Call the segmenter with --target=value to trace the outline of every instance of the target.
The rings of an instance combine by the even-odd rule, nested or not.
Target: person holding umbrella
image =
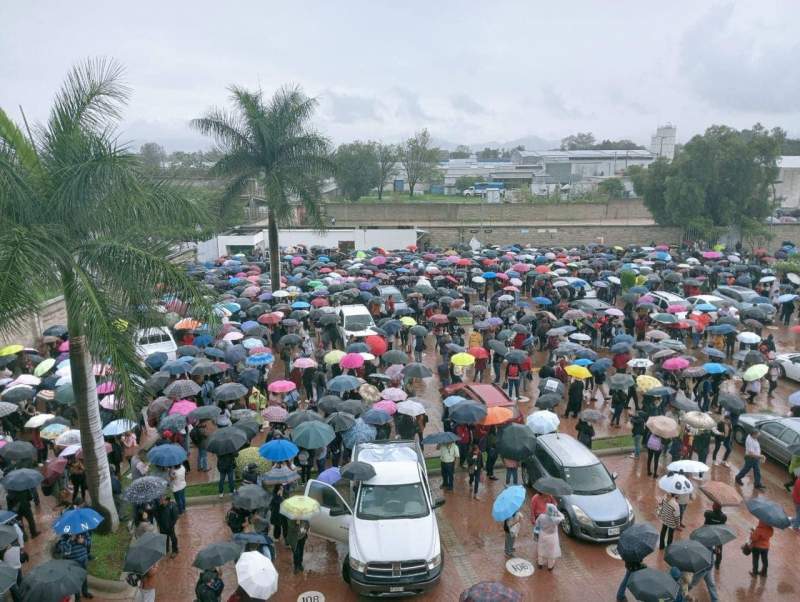
[[[712,509],[704,512],[704,525],[708,526],[725,525],[727,521],[727,516],[722,509],[722,505],[717,502],[712,502]],[[715,564],[715,568],[719,570],[721,564],[722,552],[722,545],[718,545],[711,549],[714,554]]]
[[[286,541],[293,552],[293,568],[295,574],[304,571],[303,563],[304,549],[308,535],[309,523],[305,520],[292,519],[288,521],[286,537]]]
[[[442,472],[442,483],[441,487],[447,491],[453,491],[454,483],[455,462],[460,458],[459,446],[452,440],[448,442],[438,445],[440,452],[440,460]]]
[[[473,444],[467,460],[467,467],[469,479],[469,485],[472,490],[471,498],[478,501],[478,491],[481,478],[481,473],[484,466],[483,455],[478,444]]]
[[[174,466],[169,470],[169,484],[177,505],[179,515],[185,513],[186,503],[185,491],[186,487],[186,468],[181,464]]]
[[[154,512],[157,525],[160,533],[167,536],[167,549],[169,550],[171,545],[171,552],[170,556],[174,558],[178,553],[178,544],[177,537],[175,533],[175,526],[177,522],[179,514],[178,508],[174,501],[171,500],[168,494],[164,494],[160,499],[156,507]]]

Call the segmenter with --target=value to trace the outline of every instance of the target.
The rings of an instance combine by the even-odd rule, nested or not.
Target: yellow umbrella
[[[662,384],[659,380],[652,376],[648,375],[641,375],[636,378],[636,384],[638,388],[644,392],[646,392],[654,388],[662,386]]]
[[[13,344],[0,348],[0,356],[7,356],[16,354],[24,350],[24,346],[17,344]]]
[[[768,373],[769,369],[766,364],[755,364],[746,370],[742,376],[743,380],[748,382],[757,380],[764,377]]]
[[[451,357],[451,363],[456,366],[466,367],[473,365],[475,361],[475,357],[468,353],[462,353],[464,352],[455,354]]]
[[[325,363],[330,365],[339,363],[339,360],[347,354],[343,351],[335,349],[327,353],[323,358]]]
[[[320,505],[316,500],[304,495],[299,495],[285,499],[280,506],[280,513],[288,518],[292,520],[308,520],[320,511]]]
[[[592,374],[586,367],[578,365],[573,364],[567,366],[565,370],[567,374],[575,378],[582,379],[586,379],[591,378]]]
[[[415,326],[417,323],[415,319],[409,316],[404,316],[400,318],[400,321],[403,325],[408,327]]]

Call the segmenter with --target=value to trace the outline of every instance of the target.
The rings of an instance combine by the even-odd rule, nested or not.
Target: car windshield
[[[357,508],[357,517],[366,520],[410,519],[423,517],[429,515],[429,509],[421,483],[397,485],[362,485]]]
[[[572,467],[563,467],[564,475],[564,479],[572,488],[574,493],[580,495],[597,495],[609,492],[615,489],[614,483],[607,471],[602,464],[598,463],[590,466]]]
[[[360,331],[368,329],[372,324],[372,318],[368,315],[359,314],[346,317],[344,324],[345,328],[350,331]]]

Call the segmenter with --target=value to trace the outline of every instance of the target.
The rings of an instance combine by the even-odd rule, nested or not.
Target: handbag
[[[750,555],[752,551],[752,547],[750,543],[751,542],[747,542],[741,546],[741,550],[743,554],[743,555],[748,556]]]

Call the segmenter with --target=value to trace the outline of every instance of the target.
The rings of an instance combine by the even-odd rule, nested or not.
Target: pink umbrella
[[[302,369],[313,368],[317,366],[317,363],[313,359],[306,357],[301,357],[294,360],[293,366]]]
[[[651,295],[647,294],[645,294],[638,299],[637,304],[650,303],[651,303],[655,300],[654,299]]]
[[[122,409],[125,403],[123,399],[118,399],[112,394],[106,396],[100,400],[99,405],[105,409],[113,411]]]
[[[715,251],[706,251],[702,253],[702,257],[705,259],[718,259],[722,257],[722,253]]]
[[[272,354],[272,350],[270,348],[262,346],[257,346],[248,350],[248,355],[250,356],[262,353],[268,353]]]
[[[282,423],[286,421],[288,414],[287,410],[277,405],[272,405],[262,411],[262,417],[266,420],[270,422]]]
[[[394,387],[390,387],[383,390],[381,394],[384,399],[390,400],[396,402],[405,400],[408,396],[405,391],[399,388]]]
[[[116,386],[113,381],[106,381],[99,384],[96,388],[98,395],[106,395],[115,391]]]
[[[360,354],[356,353],[349,353],[341,358],[340,362],[340,366],[345,369],[354,369],[362,367],[364,364],[364,358]]]
[[[390,415],[394,415],[397,411],[397,407],[394,401],[386,399],[378,402],[373,405],[372,408],[384,411]]]
[[[393,380],[398,379],[402,376],[402,371],[403,373],[404,366],[400,364],[393,364],[388,367],[385,371],[386,375],[393,379]]]
[[[295,390],[296,386],[294,382],[286,380],[276,380],[269,384],[268,389],[270,392],[277,393],[286,393]]]
[[[298,266],[304,262],[303,258],[299,256],[294,256],[291,260],[291,264],[294,266]]]
[[[386,257],[382,256],[376,256],[370,259],[370,263],[374,265],[381,265],[385,264],[387,260]]]
[[[57,351],[61,352],[68,352],[70,347],[69,346],[69,341],[67,340],[58,345]]]
[[[506,274],[502,272],[498,272],[497,274],[496,272],[496,278],[504,281],[509,279],[509,276]]]
[[[532,266],[528,264],[520,263],[516,264],[512,266],[513,271],[524,273],[530,270]]]
[[[691,364],[688,360],[682,357],[674,357],[666,360],[663,364],[664,369],[670,371],[679,371],[686,368]]]
[[[187,416],[191,411],[197,408],[197,404],[188,400],[179,400],[172,405],[168,413],[171,415],[175,414],[179,414],[183,416]]]
[[[669,305],[667,308],[667,312],[670,313],[677,313],[686,312],[687,308],[681,305]]]
[[[0,439],[0,448],[4,447],[9,441],[5,439]]]

